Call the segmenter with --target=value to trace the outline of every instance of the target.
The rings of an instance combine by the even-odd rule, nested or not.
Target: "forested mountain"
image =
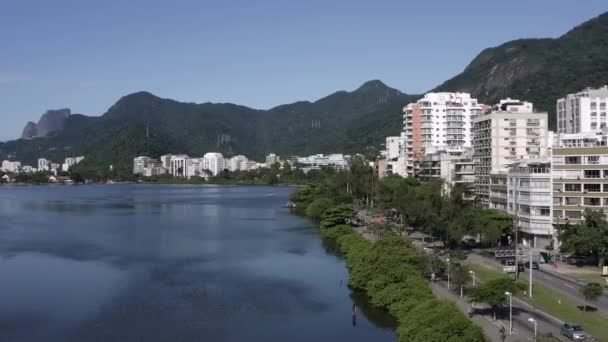
[[[555,126],[555,104],[557,99],[569,93],[577,92],[587,87],[597,87],[608,83],[608,13],[605,13],[578,26],[557,39],[522,39],[508,42],[497,47],[485,49],[470,63],[462,73],[444,83],[434,90],[439,91],[459,91],[470,92],[482,102],[492,104],[505,97],[516,98],[533,102],[537,109],[550,112],[549,124]]]
[[[44,157],[59,161],[66,156],[84,154],[87,158],[84,166],[106,170],[109,165],[126,172],[130,169],[132,158],[138,155],[158,156],[167,153],[185,153],[195,156],[210,151],[218,151],[228,155],[243,154],[260,160],[269,151],[283,156],[338,152],[348,153],[365,151],[370,147],[378,148],[386,136],[399,134],[402,126],[402,107],[421,96],[406,95],[375,80],[365,83],[353,92],[340,91],[314,102],[298,102],[280,106],[267,110],[258,110],[232,104],[184,103],[158,97],[146,92],[133,93],[122,98],[100,117],[70,115],[49,137],[17,140],[0,144],[0,159],[15,159],[34,165],[37,158]],[[548,111],[551,125],[555,123],[555,99],[590,86],[608,85],[608,12],[582,24],[556,39],[520,39],[482,51],[460,74],[437,87],[434,91],[468,91],[482,102],[491,104],[506,96],[534,102],[536,109]],[[29,135],[36,131],[31,123],[24,129]]]
[[[28,140],[22,139],[0,144],[0,159],[10,158],[34,165],[37,158],[42,157],[57,160],[72,155],[86,155],[85,166],[106,170],[110,164],[116,169],[127,171],[131,166],[133,157],[139,155],[157,156],[168,153],[183,153],[198,156],[210,151],[218,151],[227,155],[244,154],[252,158],[262,159],[265,154],[272,152],[285,156],[300,154],[342,152],[359,152],[370,146],[378,146],[387,134],[398,134],[401,129],[401,107],[406,103],[414,100],[419,96],[409,96],[389,87],[378,81],[368,81],[352,92],[340,91],[314,102],[298,102],[273,108],[269,110],[258,110],[232,104],[205,103],[201,104],[183,103],[158,97],[147,92],[140,92],[128,95],[122,98],[100,117],[88,117],[80,115],[72,115],[68,117],[62,130],[53,136]]]

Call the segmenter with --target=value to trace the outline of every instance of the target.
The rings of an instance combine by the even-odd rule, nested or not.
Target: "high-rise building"
[[[521,241],[524,246],[542,249],[549,245],[554,237],[554,229],[552,223],[551,207],[552,195],[550,158],[537,158],[517,161],[509,165],[506,177],[507,191],[503,194],[508,204],[507,212],[514,216]]]
[[[548,121],[546,112],[541,113],[533,111],[533,107],[531,103],[511,99],[507,99],[494,106],[491,112],[477,117],[473,121],[474,142],[473,140],[475,171],[475,195],[482,204],[490,207],[490,175],[494,173],[506,173],[510,164],[519,159],[544,157],[548,156],[549,146],[549,134],[547,129]]]
[[[204,157],[205,169],[210,171],[214,176],[220,173],[225,168],[223,155],[220,153],[215,152],[205,153]]]
[[[416,175],[417,170],[416,161],[423,154],[439,150],[452,151],[461,150],[472,145],[472,119],[480,115],[484,106],[480,104],[467,93],[428,93],[415,103],[408,104],[404,109],[403,121],[404,125],[406,173],[410,176]]]
[[[606,135],[586,136],[581,135],[578,141],[570,133],[563,141],[560,134],[552,149],[553,204],[554,224],[575,224],[584,219],[583,214],[585,209],[597,210],[602,209],[608,214],[608,147]]]
[[[187,155],[172,155],[170,160],[170,164],[169,173],[174,177],[187,177],[187,166],[189,158]]]
[[[37,167],[38,171],[49,171],[50,169],[50,167],[51,161],[48,160],[44,158],[39,158]]]
[[[608,109],[608,85],[597,89],[588,88],[575,94],[569,94],[564,97],[557,100],[556,108],[557,118],[557,133],[581,133],[605,130],[607,129],[608,121],[607,115]]]
[[[145,156],[140,156],[133,159],[133,174],[137,174],[144,175],[145,171],[145,169],[148,165],[152,158]]]

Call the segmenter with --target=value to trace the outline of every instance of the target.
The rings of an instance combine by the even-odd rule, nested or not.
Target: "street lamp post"
[[[448,258],[446,259],[447,265],[447,286],[448,292],[450,289],[450,259]]]
[[[534,319],[533,318],[529,318],[528,321],[534,325],[534,341],[537,341],[537,326],[538,322]]]
[[[533,258],[532,249],[530,249],[529,253],[529,294],[529,298],[532,298],[533,296],[532,292],[533,282]]]
[[[476,281],[475,272],[471,270],[468,272],[471,274],[472,278],[472,284],[474,288],[476,285]]]
[[[507,291],[506,293],[505,291],[505,295],[509,297],[509,334],[512,335],[512,293]]]

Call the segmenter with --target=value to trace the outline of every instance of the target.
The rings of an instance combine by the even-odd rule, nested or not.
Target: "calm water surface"
[[[390,322],[382,311],[367,309],[366,299],[352,293],[345,285],[348,276],[342,260],[326,251],[315,227],[305,219],[290,214],[283,207],[291,188],[208,186],[112,185],[108,186],[80,186],[0,187],[0,341],[345,341],[393,341],[395,337]],[[355,326],[351,320],[351,310],[354,302],[360,308]]]

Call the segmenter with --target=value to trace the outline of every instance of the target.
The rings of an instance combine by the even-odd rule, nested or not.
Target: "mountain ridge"
[[[228,103],[187,103],[159,97],[147,91],[141,91],[123,96],[100,117],[91,117],[70,115],[62,131],[44,139],[17,140],[0,143],[0,158],[9,158],[30,162],[39,157],[60,158],[69,154],[83,154],[87,156],[85,166],[104,169],[110,165],[127,172],[133,157],[142,154],[156,156],[166,153],[184,153],[199,155],[209,151],[219,151],[227,155],[244,154],[260,160],[270,150],[283,156],[336,152],[350,153],[372,151],[384,142],[386,136],[399,134],[402,128],[402,109],[407,103],[417,100],[422,95],[408,95],[377,80],[371,80],[350,91],[338,91],[314,101],[298,101],[264,110]],[[557,98],[589,87],[597,87],[608,83],[608,12],[579,25],[557,38],[517,39],[483,50],[458,74],[435,87],[430,91],[469,92],[482,103],[493,104],[505,96],[533,102],[536,109],[549,112],[550,126],[555,124],[555,102]]]

